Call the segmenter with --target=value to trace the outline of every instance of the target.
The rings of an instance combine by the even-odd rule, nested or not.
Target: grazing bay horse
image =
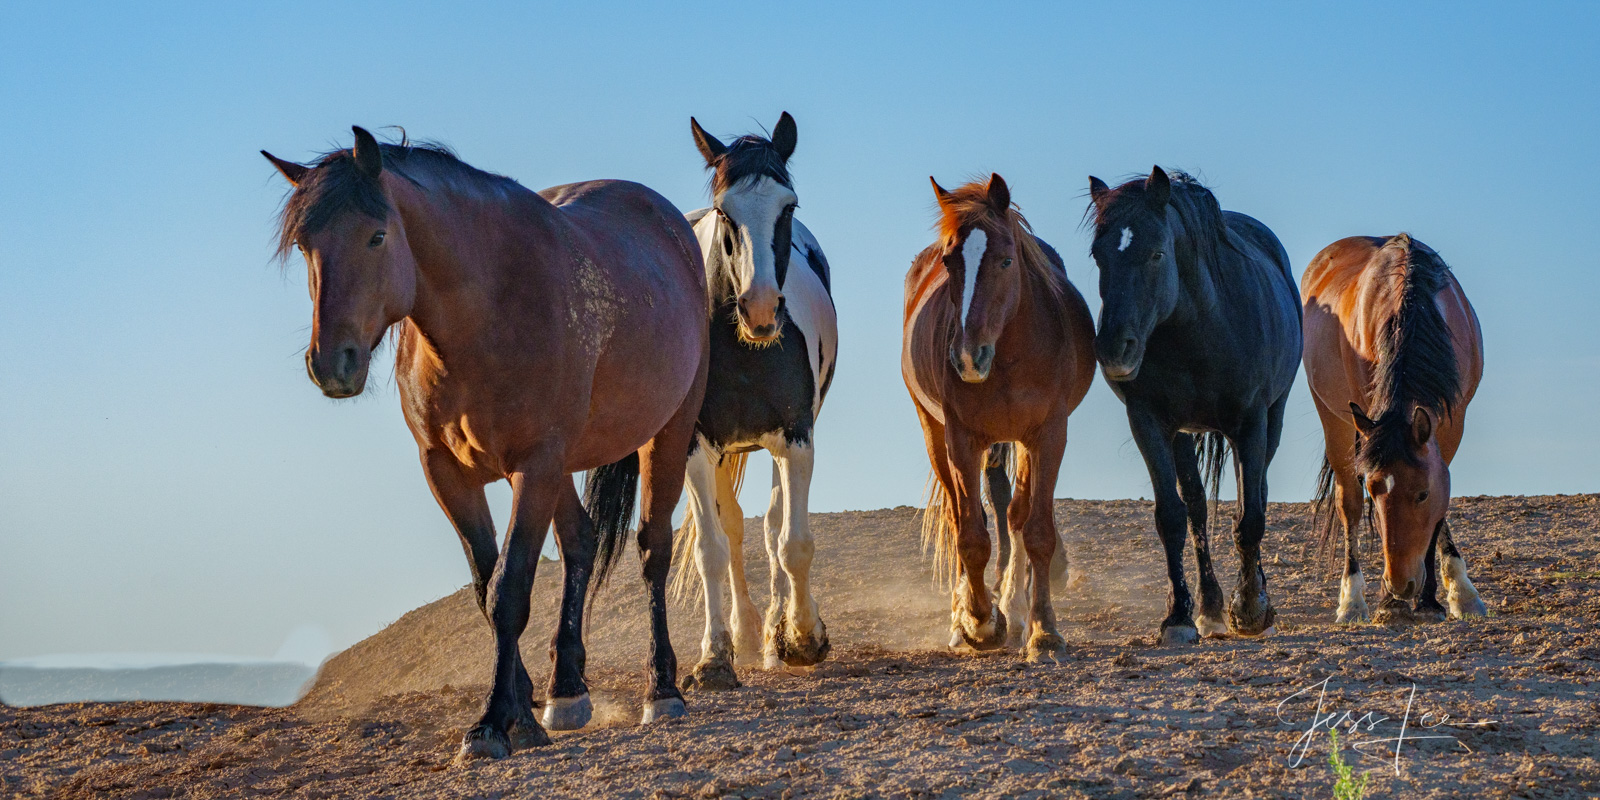
[[[1090,177],[1094,234],[1091,253],[1098,266],[1102,307],[1095,348],[1103,374],[1126,407],[1132,435],[1146,463],[1155,496],[1156,526],[1164,548],[1171,593],[1158,640],[1163,645],[1192,643],[1204,636],[1269,634],[1275,618],[1259,557],[1266,526],[1267,468],[1280,442],[1286,402],[1299,365],[1301,326],[1297,294],[1285,249],[1267,226],[1244,214],[1222,211],[1212,192],[1184,173],[1169,174],[1158,166],[1149,176],[1111,188],[1098,178]],[[1207,479],[1214,497],[1229,442],[1235,455],[1240,511],[1233,527],[1241,566],[1225,624],[1222,618],[1222,595],[1213,570],[1207,535]],[[1201,597],[1199,619],[1185,577],[1183,551],[1186,522],[1193,537]]]
[[[1329,245],[1314,257],[1302,277],[1305,333],[1304,365],[1325,435],[1325,456],[1316,501],[1324,549],[1331,549],[1336,508],[1344,534],[1344,567],[1336,619],[1340,623],[1367,621],[1365,582],[1357,556],[1364,487],[1372,499],[1385,558],[1379,619],[1443,618],[1447,610],[1437,600],[1438,578],[1444,582],[1450,617],[1483,616],[1487,609],[1466,574],[1466,563],[1453,542],[1446,517],[1450,498],[1449,467],[1463,436],[1466,410],[1484,371],[1482,334],[1476,314],[1452,272],[1433,249],[1403,233],[1390,238],[1350,237]]]
[[[932,180],[940,212],[937,241],[917,255],[906,278],[902,372],[922,425],[933,471],[933,496],[923,516],[924,542],[933,545],[939,577],[952,584],[952,647],[962,642],[982,651],[1020,643],[1025,628],[1028,659],[1051,658],[1065,650],[1051,603],[1051,563],[1058,546],[1052,498],[1067,438],[1068,417],[1089,390],[1094,374],[1092,317],[1084,300],[1068,280],[1060,256],[1036,235],[1011,203],[1008,185],[994,174],[987,183],[973,182],[949,192]],[[1017,448],[1016,489],[1005,510],[1010,531],[1021,531],[1022,557],[1014,557],[1002,580],[1001,603],[993,603],[984,576],[990,553],[980,482],[990,448],[996,442],[1014,442]]]
[[[684,713],[665,616],[672,525],[708,364],[704,270],[689,226],[675,207],[647,187],[623,181],[596,181],[555,187],[536,194],[511,179],[479,171],[438,147],[381,144],[357,126],[353,148],[327,153],[309,167],[265,154],[294,187],[281,215],[279,254],[298,248],[306,260],[314,308],[306,369],[328,397],[351,397],[363,391],[372,352],[390,329],[397,340],[395,372],[405,416],[433,494],[460,536],[480,605],[496,636],[493,682],[478,722],[465,734],[458,758],[503,757],[514,748],[550,742],[533,713],[532,687],[517,646],[528,620],[531,588],[545,534],[554,520],[566,571],[561,618],[551,649],[554,665],[544,717],[551,727],[576,727],[589,717],[582,629],[586,590],[598,556],[597,588],[623,547],[641,477],[643,498],[638,543],[649,593],[652,637],[645,721]],[[514,491],[512,516],[500,552],[483,486],[506,478]],[[587,470],[586,502],[579,502],[570,474]]]
[[[713,206],[688,214],[704,260],[709,301],[710,368],[688,468],[689,508],[677,549],[692,556],[701,578],[706,617],[701,660],[684,682],[684,687],[714,690],[739,687],[733,660],[752,661],[759,654],[765,667],[814,665],[825,658],[831,647],[809,584],[813,545],[808,518],[808,496],[814,460],[812,432],[835,369],[838,336],[828,263],[818,242],[794,214],[799,202],[786,165],[798,141],[794,118],[784,112],[768,138],[747,134],[725,145],[691,118],[691,133],[711,175]],[[737,495],[747,454],[763,447],[773,456],[771,503],[765,517],[765,540],[770,566],[770,600],[763,630],[748,592],[743,557],[743,514]],[[678,588],[687,590],[688,568],[679,558]],[[725,597],[731,579],[732,618]]]

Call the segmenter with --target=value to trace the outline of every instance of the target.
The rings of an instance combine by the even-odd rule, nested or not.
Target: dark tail
[[[993,506],[993,483],[992,478],[997,477],[989,471],[995,467],[1003,467],[1005,480],[1008,485],[1006,495],[1010,494],[1009,485],[1015,483],[1018,467],[1016,451],[1014,445],[1009,442],[994,443],[986,453],[983,488],[986,500]],[[997,514],[1005,514],[1005,509],[995,508]]]
[[[1208,511],[1208,518],[1214,518],[1219,494],[1223,471],[1226,465],[1231,451],[1226,437],[1219,433],[1212,432],[1196,435],[1194,439],[1202,480],[1206,487],[1208,497],[1211,507]]]
[[[635,508],[640,472],[639,455],[635,452],[614,463],[587,472],[584,496],[584,507],[594,527],[597,539],[595,570],[589,589],[590,598],[595,597],[623,552],[625,539],[630,530]]]
[[[1312,505],[1313,517],[1312,540],[1308,545],[1308,550],[1314,547],[1314,551],[1306,554],[1314,557],[1313,563],[1322,563],[1331,574],[1340,555],[1337,546],[1337,510],[1334,506],[1334,473],[1328,460],[1323,458]]]

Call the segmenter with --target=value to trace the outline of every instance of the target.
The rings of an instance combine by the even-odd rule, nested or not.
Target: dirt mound
[[[742,690],[689,696],[689,717],[646,728],[637,725],[645,625],[637,578],[619,572],[589,638],[598,717],[586,730],[555,735],[555,744],[464,769],[449,765],[462,730],[474,719],[485,688],[489,635],[465,592],[420,609],[331,661],[311,698],[287,710],[169,703],[83,704],[0,710],[0,796],[37,797],[493,797],[529,795],[593,798],[702,797],[1181,797],[1195,794],[1295,798],[1332,796],[1328,726],[1341,713],[1344,758],[1371,776],[1370,797],[1590,797],[1600,794],[1600,635],[1600,496],[1457,499],[1450,522],[1493,616],[1396,629],[1331,624],[1337,585],[1299,554],[1310,523],[1305,505],[1275,505],[1269,512],[1266,573],[1279,616],[1278,635],[1265,640],[1208,640],[1196,646],[1150,647],[1167,590],[1148,502],[1059,502],[1074,572],[1056,606],[1071,647],[1060,664],[1027,665],[1015,653],[963,654],[943,649],[948,606],[921,559],[911,509],[816,515],[818,596],[836,644],[834,656],[809,675],[741,669]],[[526,646],[529,666],[541,680],[559,580],[544,576]],[[673,613],[675,643],[685,670],[698,654],[699,611],[682,607]],[[1213,534],[1225,592],[1236,570],[1226,530]]]

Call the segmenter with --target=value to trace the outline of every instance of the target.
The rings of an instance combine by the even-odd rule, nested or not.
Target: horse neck
[[[515,261],[481,256],[503,251],[502,242],[512,235],[526,240],[528,225],[560,225],[556,208],[535,193],[524,191],[512,195],[464,192],[445,185],[428,191],[402,178],[392,183],[390,196],[402,218],[417,269],[416,298],[409,318],[421,334],[436,343],[473,337],[488,320],[508,318],[498,312],[500,307],[511,305],[518,294],[513,288],[526,280],[526,247]],[[513,233],[512,224],[522,228]]]
[[[1175,238],[1179,277],[1179,298],[1173,313],[1168,321],[1181,324],[1192,324],[1205,317],[1205,311],[1220,306],[1225,299],[1219,289],[1218,270],[1225,269],[1226,265],[1215,263],[1203,255],[1201,249],[1196,247],[1186,230],[1181,230]]]

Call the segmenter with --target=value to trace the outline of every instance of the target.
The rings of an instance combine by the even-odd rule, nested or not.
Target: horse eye
[[[1158,262],[1162,260],[1164,256],[1164,252],[1157,250],[1152,253],[1150,259],[1153,262]]]
[[[1001,266],[1003,268],[1009,268],[1013,261],[1011,258],[1006,258],[1002,261]]]
[[[377,230],[368,242],[368,247],[376,247],[383,243],[385,236],[385,231],[381,230]]]
[[[1420,503],[1426,502],[1429,496],[1429,492],[1425,490],[1420,492],[1417,498],[1417,502]]]

